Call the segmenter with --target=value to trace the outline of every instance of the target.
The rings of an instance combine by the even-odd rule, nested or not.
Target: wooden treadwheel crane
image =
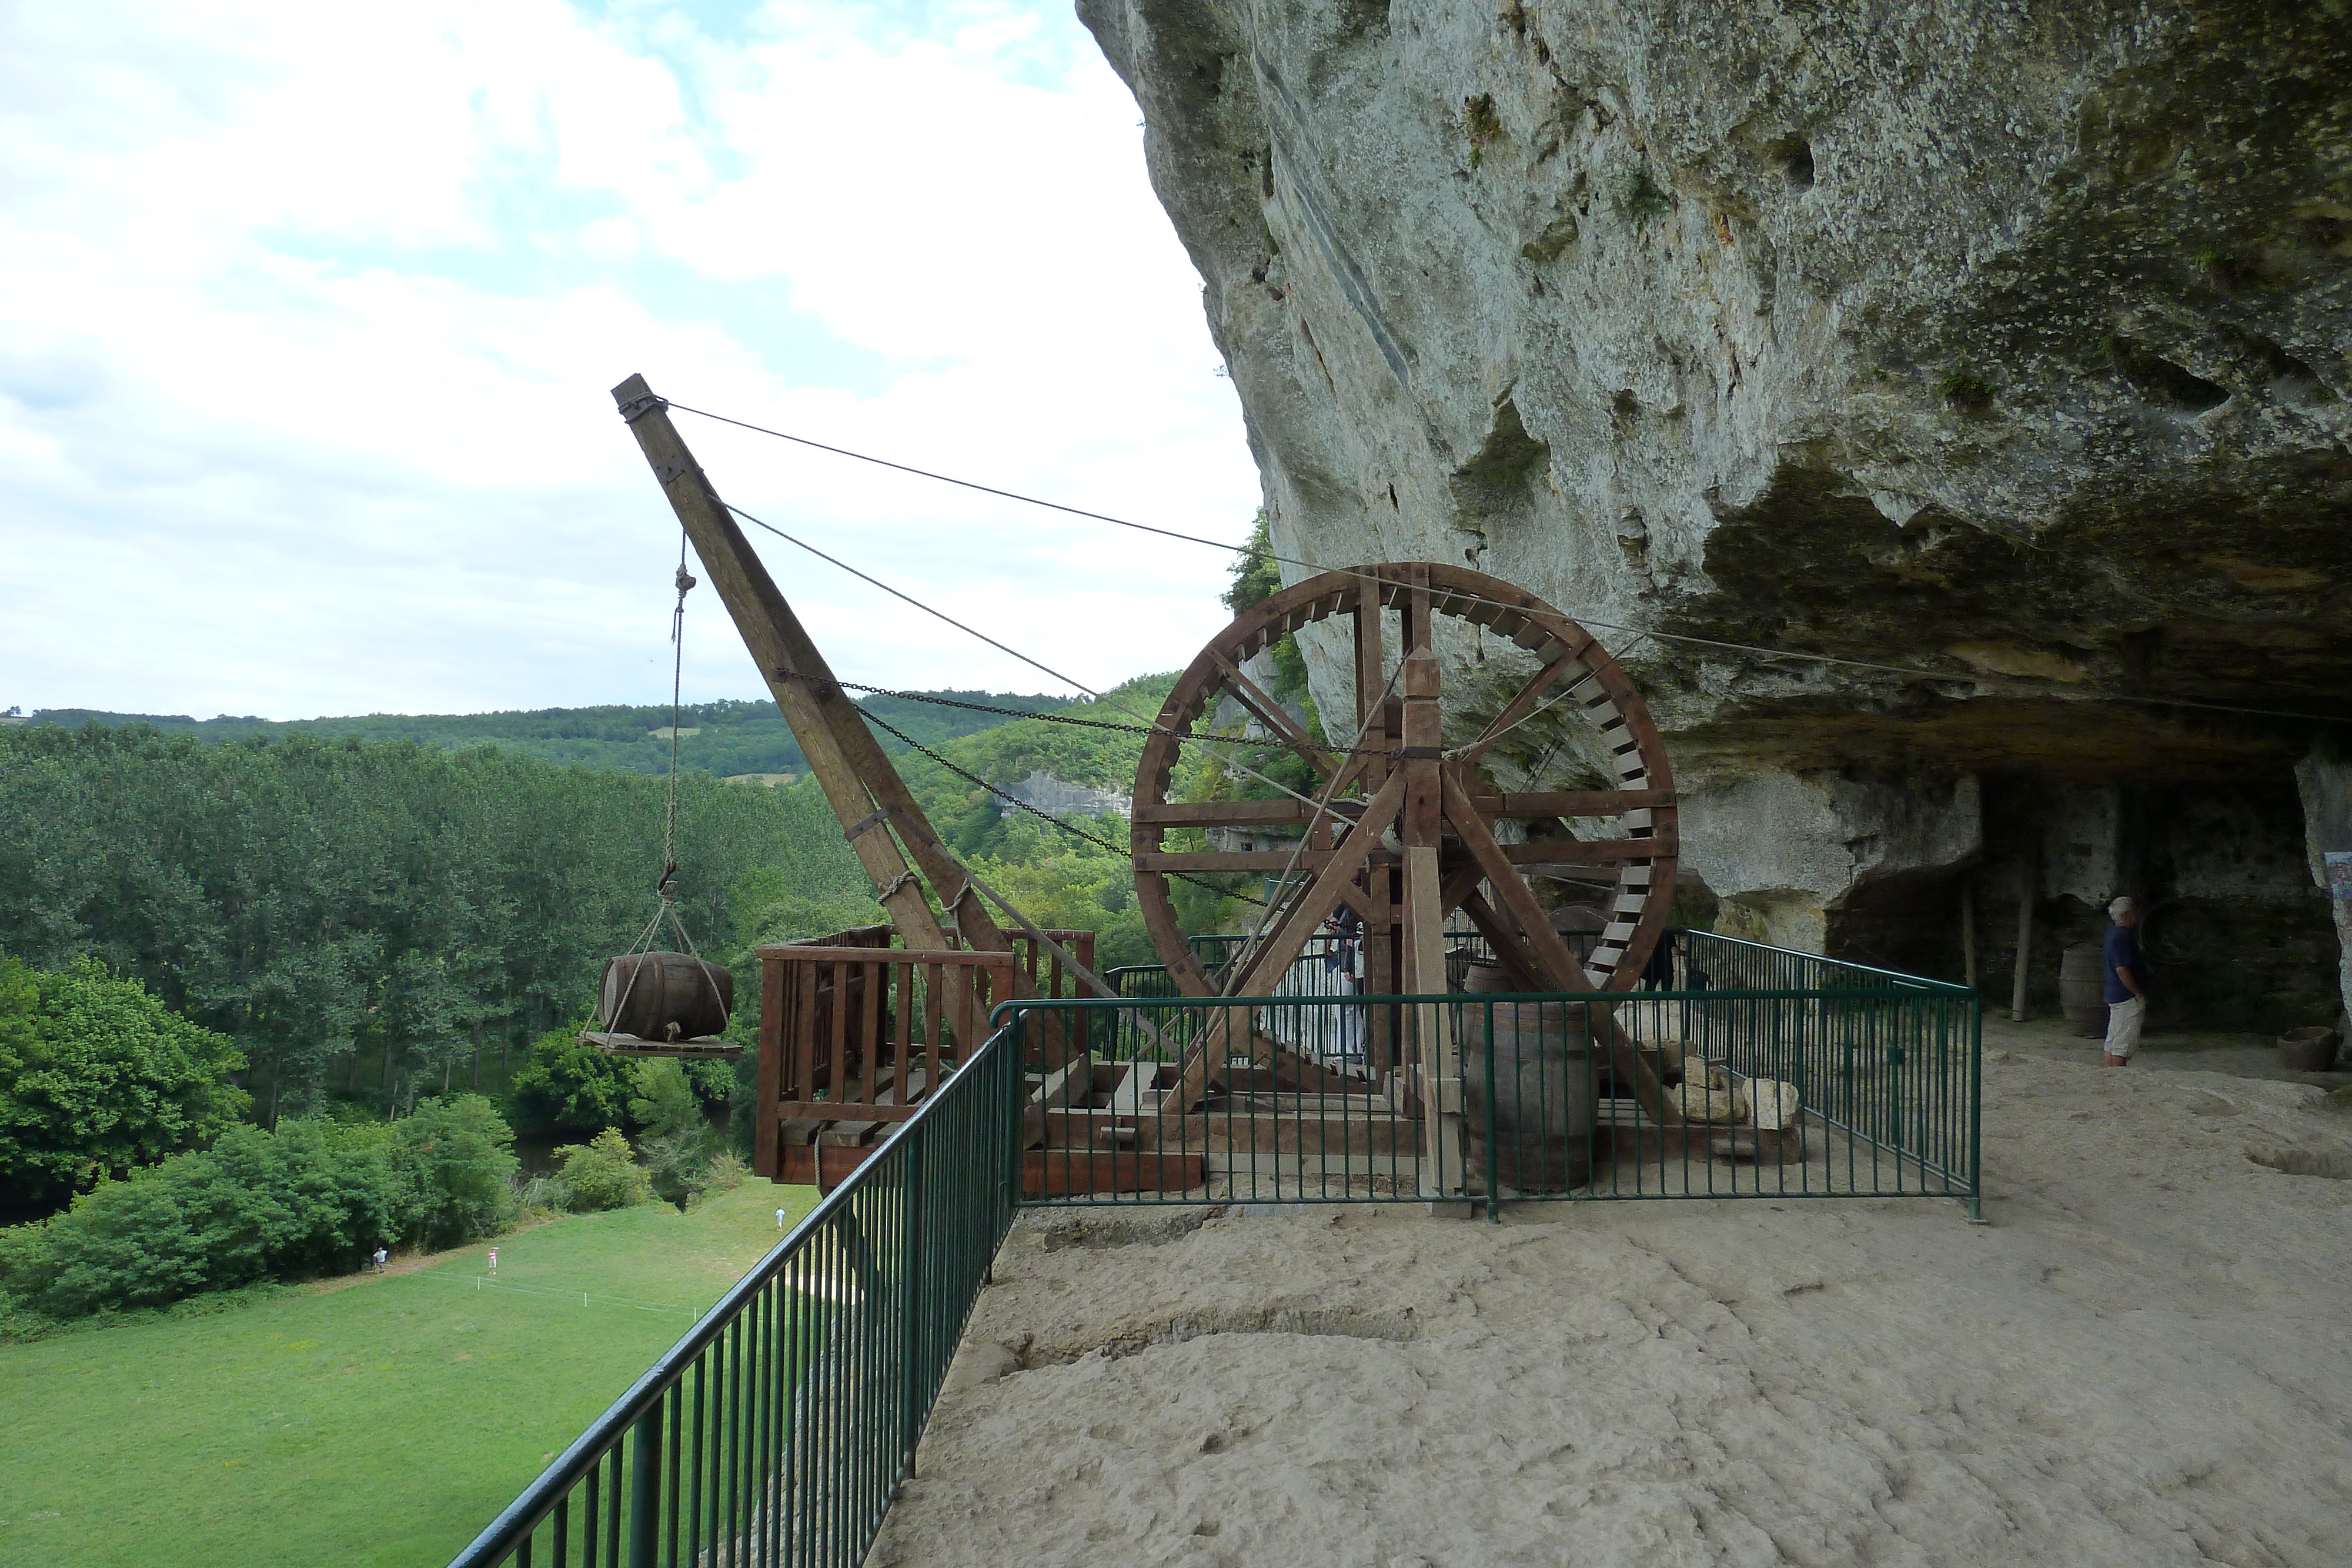
[[[1491,576],[1440,564],[1398,562],[1329,572],[1288,588],[1238,619],[1186,669],[1153,725],[1139,773],[1132,825],[1138,894],[1148,925],[1177,984],[1188,995],[1270,995],[1332,911],[1354,908],[1365,931],[1367,992],[1433,995],[1445,990],[1444,925],[1455,909],[1470,916],[1512,984],[1537,991],[1628,990],[1662,932],[1675,878],[1675,797],[1663,745],[1633,684],[1591,635],[1532,594]],[[975,879],[940,838],[671,423],[667,403],[635,375],[613,394],[877,893],[902,947],[889,948],[882,927],[826,939],[828,946],[761,949],[765,969],[756,1169],[779,1179],[826,1179],[833,1169],[812,1128],[854,1138],[903,1119],[946,1071],[940,1045],[977,1046],[992,1003],[1077,988],[1116,996],[1092,967],[1091,934],[1045,932]],[[1312,800],[1186,802],[1167,798],[1178,749],[1221,695],[1230,695],[1314,772]],[[1242,668],[1285,634],[1343,615],[1352,627],[1356,740],[1342,748],[1317,743]],[[1142,1131],[1150,1147],[1244,1063],[1294,1089],[1333,1076],[1256,1030],[1246,1010],[1226,1011],[1178,1057]],[[1272,870],[1297,871],[1233,970],[1213,980],[1191,950],[1169,901],[1169,875]],[[1481,780],[1480,760],[1507,732],[1553,706],[1585,724],[1615,779],[1604,789],[1503,795]],[[1436,628],[1449,617],[1532,653],[1538,667],[1474,741],[1444,747]],[[1522,878],[1522,866],[1614,867],[1617,886],[1598,946],[1581,960],[1568,948]],[[1436,1008],[1423,1009],[1406,1094],[1437,1111],[1460,1077]],[[1296,827],[1305,835],[1291,852],[1168,851],[1171,827]],[[1622,837],[1500,841],[1497,821],[1618,818]],[[1622,1030],[1595,1009],[1619,1072],[1654,1116],[1671,1121],[1654,1074]],[[1049,1016],[1029,1041],[1033,1064],[1053,1073],[1086,1049],[1081,1019],[1069,1039]],[[1394,668],[1385,660],[1384,612],[1399,626]],[[1381,1040],[1382,1070],[1407,1067],[1393,1040]]]
[[[1092,934],[1046,931],[997,899],[1014,929],[1009,933],[989,910],[990,894],[943,843],[671,422],[667,402],[635,374],[612,392],[698,557],[734,622],[888,917],[889,926],[835,936],[820,956],[808,948],[763,948],[762,1028],[754,1169],[777,1179],[818,1181],[855,1166],[876,1132],[911,1114],[917,1100],[981,1040],[993,1002],[1058,993],[1065,982],[1114,995],[1092,970]],[[1072,1045],[1050,1019],[1030,1042],[1045,1065],[1059,1066]],[[840,1122],[845,1106],[856,1106],[857,1122]]]
[[[993,918],[969,873],[945,846],[872,734],[669,419],[668,404],[635,374],[612,393],[754,660],[893,925],[908,948],[929,952],[966,948],[1011,954],[1015,944]],[[950,920],[944,924],[925,892],[925,883]],[[979,1021],[966,1016],[953,1020],[966,1031]]]

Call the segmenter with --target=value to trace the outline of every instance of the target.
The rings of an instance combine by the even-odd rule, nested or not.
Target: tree
[[[636,1063],[639,1094],[631,1101],[630,1113],[644,1129],[638,1145],[656,1193],[684,1208],[707,1183],[715,1141],[702,1103],[681,1062],[674,1059],[649,1059]]]
[[[572,1195],[572,1207],[578,1211],[596,1211],[650,1202],[656,1197],[647,1172],[635,1162],[626,1139],[617,1127],[606,1127],[586,1145],[558,1147],[553,1154],[561,1163],[560,1178]]]
[[[14,958],[0,959],[0,1176],[16,1203],[51,1207],[77,1190],[199,1144],[234,1124],[250,1102],[228,1079],[246,1061],[232,1041],[171,1011],[137,983],[113,979],[95,958],[85,957],[62,972],[34,972]]]
[[[1246,551],[1236,556],[1227,588],[1220,599],[1236,617],[1265,601],[1284,588],[1279,563],[1274,558],[1268,513],[1262,507],[1255,516]],[[1269,694],[1281,703],[1301,705],[1307,714],[1310,732],[1323,739],[1319,718],[1309,692],[1304,655],[1294,634],[1286,634],[1276,641],[1270,651],[1275,670]]]
[[[724,1106],[729,1103],[737,1082],[737,1065],[734,1061],[702,1060],[685,1063],[687,1077],[695,1093],[709,1106]],[[756,1055],[747,1059],[756,1063]]]
[[[509,1181],[520,1165],[512,1151],[513,1133],[488,1098],[463,1093],[422,1101],[413,1113],[394,1124],[398,1155],[409,1176],[408,1228],[421,1244],[445,1246],[493,1232],[511,1219],[517,1205]]]
[[[1251,533],[1245,548],[1236,554],[1229,570],[1229,584],[1219,597],[1226,609],[1237,617],[1283,590],[1280,564],[1274,559],[1268,512],[1261,507],[1253,519]]]
[[[606,1054],[577,1038],[585,1021],[546,1032],[532,1043],[528,1061],[511,1080],[510,1093],[519,1117],[530,1125],[586,1131],[619,1124],[625,1119],[635,1083],[630,1062]]]

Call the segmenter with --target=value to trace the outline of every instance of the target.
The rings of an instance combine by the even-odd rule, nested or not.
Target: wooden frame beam
[[[1233,660],[1213,646],[1208,653],[1221,674],[1223,685],[1267,729],[1301,756],[1327,779],[1338,770],[1339,762],[1328,750],[1317,743],[1278,704],[1254,683]]]
[[[1456,755],[1463,764],[1475,764],[1514,727],[1532,713],[1545,692],[1562,675],[1578,665],[1585,649],[1591,645],[1589,638],[1581,644],[1571,643],[1568,650],[1551,661],[1498,712],[1475,742]]]
[[[1592,989],[1589,977],[1502,852],[1455,778],[1449,774],[1445,780],[1448,818],[1532,947],[1531,955],[1549,990],[1574,993]],[[1662,1124],[1680,1120],[1668,1105],[1654,1072],[1602,1003],[1590,1007],[1587,1017],[1595,1033],[1607,1035],[1613,1072],[1620,1082],[1629,1085],[1644,1112]]]
[[[1373,799],[1359,822],[1297,902],[1293,904],[1237,980],[1228,982],[1225,995],[1248,995],[1248,982],[1260,973],[1286,971],[1325,917],[1344,897],[1339,888],[1349,884],[1402,804],[1404,789],[1402,775],[1392,778]],[[1244,1009],[1221,1009],[1186,1054],[1177,1082],[1161,1101],[1161,1118],[1181,1117],[1206,1091],[1210,1077],[1233,1053],[1233,1016],[1238,1011],[1248,1028],[1249,1010]],[[1262,1050],[1253,1030],[1252,1057],[1255,1062]]]

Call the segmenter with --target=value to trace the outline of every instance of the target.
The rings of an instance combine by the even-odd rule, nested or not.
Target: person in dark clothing
[[[2146,1007],[2145,962],[2137,933],[2139,916],[2132,899],[2119,895],[2107,905],[2112,923],[2103,943],[2104,995],[2108,1007],[2108,1023],[2103,1064],[2112,1067],[2126,1066],[2138,1045]]]
[[[1352,906],[1344,904],[1324,922],[1323,934],[1332,938],[1325,956],[1326,966],[1339,977],[1338,989],[1347,990],[1357,973],[1356,958],[1360,939],[1361,921]]]

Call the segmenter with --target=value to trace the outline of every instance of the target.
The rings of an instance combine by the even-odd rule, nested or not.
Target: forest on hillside
[[[500,1082],[509,1060],[587,1008],[604,959],[633,945],[652,912],[662,858],[666,782],[625,769],[559,766],[491,745],[448,751],[414,743],[294,734],[212,743],[142,726],[0,728],[0,953],[45,972],[91,960],[236,1046],[255,1117],[265,1125],[346,1099],[394,1109],[441,1092]],[[958,852],[1048,924],[1101,929],[1105,963],[1149,961],[1117,820],[1052,824],[1017,811],[955,769],[1001,785],[1039,768],[1088,782],[1131,778],[1139,740],[1133,736],[926,704],[930,732],[891,719],[940,755],[904,758],[908,782]],[[685,773],[678,781],[679,910],[702,948],[740,968],[756,944],[808,936],[876,917],[873,894],[814,779],[767,790]],[[1123,724],[1155,709],[1168,678],[1132,683],[1098,711]],[[939,729],[978,723],[992,727],[935,743]]]
[[[652,915],[663,852],[664,783],[628,771],[562,768],[488,746],[451,753],[409,744],[298,736],[211,745],[151,729],[27,726],[0,731],[0,952],[48,970],[88,957],[144,986],[172,1009],[237,1042],[265,1124],[367,1074],[386,1093],[404,1083],[407,1096],[475,1082],[485,1051],[499,1056],[574,1014],[587,1002],[604,958],[629,946]],[[863,879],[820,798],[686,777],[679,780],[680,912],[702,946],[731,956],[741,928],[824,924],[871,906]]]
[[[26,726],[147,727],[210,743],[308,736],[369,740],[399,740],[448,751],[486,743],[553,763],[657,774],[669,771],[671,709],[666,706],[613,706],[465,715],[376,715],[286,721],[224,716],[209,719],[65,708],[37,710]],[[723,777],[803,772],[806,763],[774,703],[762,697],[687,705],[679,719],[678,768]],[[915,740],[932,747],[1003,723],[1001,716],[920,701],[923,695],[1039,714],[1067,707],[1069,699],[1041,695],[945,691],[903,696],[866,695],[859,704]],[[907,753],[907,744],[884,732],[879,738],[894,756]]]

